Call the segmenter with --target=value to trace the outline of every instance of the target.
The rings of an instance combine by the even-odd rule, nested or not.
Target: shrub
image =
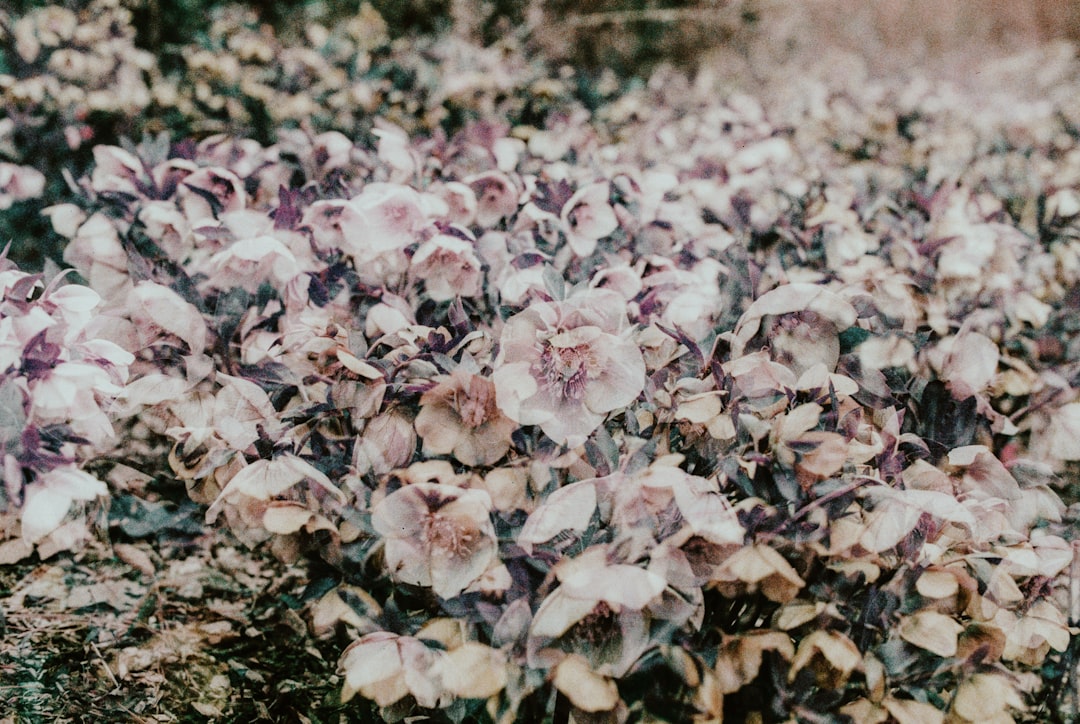
[[[581,95],[574,79],[520,54],[512,43],[482,50],[465,40],[392,42],[371,11],[333,28],[310,26],[306,45],[285,43],[242,9],[217,13],[202,46],[174,77],[140,60],[127,17],[117,8],[105,42],[123,48],[148,103],[104,108],[132,128],[163,131],[138,143],[73,143],[87,157],[57,192],[45,170],[46,215],[85,287],[8,268],[0,273],[4,479],[4,560],[72,548],[91,531],[84,520],[121,466],[167,471],[239,539],[288,561],[317,560],[306,606],[314,632],[341,643],[342,697],[370,699],[388,722],[422,714],[440,720],[715,720],[998,721],[1046,717],[1038,707],[1071,662],[1072,517],[1064,502],[1079,458],[1074,299],[1080,279],[1074,156],[1076,106],[1062,90],[1021,118],[1012,99],[914,80],[889,83],[827,73],[794,97],[772,85],[769,104],[661,69],[645,85]],[[51,74],[63,42],[78,43],[78,16],[51,8],[17,21],[15,97]],[[71,89],[45,80],[25,117],[83,122],[61,99],[101,82],[73,73]],[[41,186],[17,144],[6,194],[25,195]],[[1036,56],[1045,77],[1075,73],[1072,59]]]

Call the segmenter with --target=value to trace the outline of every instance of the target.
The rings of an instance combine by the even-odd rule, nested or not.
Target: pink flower
[[[20,166],[8,163],[0,163],[0,210],[6,210],[15,202],[40,197],[44,191],[46,179],[42,173],[29,166]]]
[[[105,215],[99,212],[94,214],[78,227],[77,233],[65,249],[63,255],[64,261],[73,266],[88,281],[88,285],[106,299],[118,298],[130,289],[131,283],[128,271],[128,257],[115,226]]]
[[[145,167],[139,158],[130,152],[116,146],[99,145],[93,148],[95,167],[91,175],[91,188],[98,193],[120,193],[138,197],[143,195],[147,188]]]
[[[612,234],[618,227],[618,222],[613,209],[608,201],[609,193],[609,183],[603,182],[591,184],[580,189],[564,204],[561,213],[561,218],[570,248],[579,257],[588,256],[594,252],[598,240]]]
[[[139,221],[144,225],[147,233],[170,258],[176,261],[184,261],[194,247],[194,238],[189,224],[186,218],[173,203],[164,201],[152,201],[142,204],[137,213]]]
[[[518,194],[511,180],[503,173],[496,171],[491,171],[469,178],[468,183],[476,195],[477,208],[476,213],[476,223],[482,227],[487,228],[495,227],[502,219],[512,216],[518,209]]]
[[[311,231],[315,247],[325,251],[339,250],[352,257],[358,262],[358,270],[367,278],[380,276],[384,267],[394,271],[399,264],[408,264],[401,250],[419,240],[418,235],[428,223],[420,194],[410,187],[387,183],[373,183],[367,185],[361,194],[348,201],[332,200],[314,202],[305,212],[301,223]]]
[[[137,283],[127,298],[128,312],[143,345],[148,346],[156,342],[164,335],[173,335],[185,343],[192,354],[199,354],[205,349],[208,332],[204,319],[197,309],[170,288],[148,281]]]
[[[212,272],[209,283],[218,288],[225,289],[238,286],[254,293],[262,283],[269,282],[280,288],[284,286],[301,272],[300,264],[293,253],[281,240],[269,235],[263,235],[240,240],[211,256],[206,269]]]
[[[324,171],[328,171],[348,166],[351,161],[351,157],[354,147],[352,141],[342,133],[335,131],[329,131],[316,136],[313,140],[315,160],[319,163]]]
[[[346,200],[320,200],[312,204],[306,209],[301,221],[302,227],[310,231],[314,245],[318,249],[322,251],[345,250],[344,229],[363,222],[359,212]]]
[[[495,406],[495,385],[488,379],[457,369],[421,397],[421,409],[415,420],[415,428],[424,441],[424,453],[437,455],[450,454],[466,465],[491,465],[504,456],[510,445],[510,435],[517,426]]]
[[[362,473],[371,472],[377,475],[381,475],[406,464],[412,459],[416,445],[416,434],[409,416],[403,412],[401,407],[385,411],[368,421],[354,448],[354,467]]]
[[[42,215],[48,217],[55,232],[69,239],[75,237],[82,223],[86,221],[87,217],[85,212],[74,204],[67,203],[54,205],[42,209]]]
[[[241,210],[247,206],[248,197],[241,179],[231,171],[224,168],[209,167],[193,172],[184,179],[180,190],[181,205],[192,226],[198,226],[202,223],[209,223],[224,213]]]
[[[161,195],[170,197],[174,196],[181,183],[190,175],[199,170],[200,166],[190,159],[172,158],[156,165],[150,170],[150,175],[156,188]],[[175,207],[174,201],[167,201],[169,205]],[[235,165],[231,166],[235,169]]]
[[[478,208],[477,198],[472,188],[462,182],[448,182],[432,190],[448,205],[446,217],[449,222],[470,228],[475,221]]]
[[[661,257],[651,257],[649,261],[650,268],[655,270],[648,274],[642,281],[647,294],[640,307],[650,312],[649,318],[666,327],[676,327],[688,333],[691,337],[702,339],[713,329],[713,317],[723,309],[724,301],[721,295],[718,280],[723,269],[719,262],[708,258],[698,261],[692,270],[680,269],[668,259]]]
[[[481,264],[473,249],[473,244],[463,239],[444,234],[436,237],[420,246],[411,261],[412,274],[425,281],[425,290],[429,298],[437,302],[450,301],[456,296],[473,297],[480,295],[482,278]]]
[[[510,418],[521,424],[539,425],[545,434],[558,443],[579,446],[602,422],[607,413],[630,404],[644,388],[645,366],[639,347],[625,335],[628,327],[624,300],[617,294],[607,290],[590,290],[566,301],[535,304],[508,320],[501,335],[501,346],[493,375],[499,408]]]
[[[241,178],[255,173],[266,160],[263,147],[254,139],[239,138],[225,134],[214,134],[200,141],[197,147],[197,157],[201,163],[230,169]]]
[[[366,186],[361,194],[353,198],[350,203],[361,213],[366,222],[366,228],[359,230],[363,235],[363,239],[356,239],[353,245],[375,254],[405,247],[417,240],[415,235],[428,223],[420,194],[410,187],[388,183],[371,183]]]
[[[497,543],[493,526],[489,516],[492,506],[490,496],[482,490],[467,489],[436,483],[416,483],[399,489],[377,504],[372,511],[372,524],[377,532],[385,537],[385,562],[393,577],[401,582],[430,587],[441,598],[453,598],[482,576],[497,558]]]
[[[372,132],[378,139],[377,148],[378,159],[391,169],[391,177],[397,180],[407,180],[414,176],[419,165],[418,159],[410,148],[407,134],[399,128],[393,127],[375,128]]]

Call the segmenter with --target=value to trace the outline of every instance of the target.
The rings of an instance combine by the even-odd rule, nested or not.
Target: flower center
[[[584,645],[586,650],[597,650],[611,643],[614,633],[618,629],[617,615],[607,602],[601,601],[594,607],[592,611],[573,626],[572,636],[575,642]]]
[[[573,209],[568,216],[568,220],[572,230],[577,231],[582,227],[593,223],[595,218],[594,210],[585,204],[581,204]]]
[[[474,429],[482,425],[494,415],[494,404],[493,385],[481,378],[473,377],[469,382],[467,389],[455,394],[455,406],[463,424],[469,429]]]
[[[582,345],[562,347],[548,344],[542,352],[536,372],[548,385],[557,389],[564,399],[578,401],[583,398],[587,379],[596,368],[596,361],[588,345]]]
[[[432,255],[431,267],[437,270],[445,270],[444,276],[451,276],[455,273],[469,272],[471,266],[465,258],[460,254],[454,251],[447,249],[440,249]]]
[[[473,531],[466,530],[452,520],[439,513],[431,513],[424,518],[422,529],[422,539],[431,548],[445,551],[456,557],[465,557],[469,552],[470,546],[477,537]]]
[[[486,407],[483,402],[474,398],[467,397],[460,406],[459,411],[463,424],[470,429],[475,429],[484,423],[486,416]]]

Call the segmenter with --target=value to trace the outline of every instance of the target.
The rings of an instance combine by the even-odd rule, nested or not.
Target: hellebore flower
[[[610,192],[608,183],[596,183],[584,187],[576,192],[563,206],[560,217],[567,236],[567,242],[576,255],[580,257],[588,256],[595,251],[598,240],[612,234],[618,227],[618,221],[614,211],[607,200]]]
[[[0,210],[7,210],[15,202],[40,197],[44,191],[47,178],[40,172],[30,166],[19,166],[8,163],[0,163]]]
[[[558,443],[573,446],[583,444],[588,435],[600,425],[608,412],[630,404],[644,388],[645,364],[638,346],[624,334],[628,327],[624,302],[618,294],[607,290],[591,290],[566,301],[534,304],[508,320],[501,335],[501,347],[493,376],[499,409],[517,423],[539,425],[545,434]]]
[[[487,492],[436,483],[416,483],[399,489],[377,504],[372,513],[372,523],[376,531],[385,537],[385,562],[393,577],[401,582],[430,587],[442,598],[453,598],[482,575],[497,558],[497,541],[489,516],[492,506]]]
[[[510,179],[506,175],[496,171],[491,171],[470,178],[467,182],[475,194],[477,206],[475,220],[478,225],[484,228],[492,228],[505,218],[512,216],[518,209],[518,193]]]
[[[554,568],[561,585],[545,598],[531,621],[527,650],[530,665],[549,666],[564,658],[567,653],[582,655],[596,673],[614,676],[622,676],[648,647],[651,616],[647,606],[658,601],[666,586],[664,579],[657,574],[634,565],[610,563],[606,546],[594,546],[575,558],[563,560]]]
[[[504,456],[509,448],[511,434],[517,426],[495,406],[495,385],[488,379],[460,370],[456,370],[422,395],[420,411],[415,420],[416,431],[423,439],[425,453],[438,455],[451,454],[465,465],[491,465]]]
[[[340,673],[345,676],[346,684],[342,699],[346,701],[358,692],[380,706],[389,706],[409,695],[413,696],[419,705],[430,708],[438,705],[443,694],[441,685],[432,673],[438,659],[446,655],[442,651],[430,648],[417,638],[381,631],[367,634],[351,644],[342,655],[339,665]]]
[[[445,234],[440,235],[421,245],[411,259],[411,270],[416,277],[425,281],[425,289],[428,297],[437,302],[450,301],[457,296],[466,297],[480,296],[482,279],[481,264],[474,251],[472,242]]]

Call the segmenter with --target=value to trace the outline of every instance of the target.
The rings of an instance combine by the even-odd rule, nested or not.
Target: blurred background
[[[337,19],[354,16],[361,5],[370,4],[385,21],[392,38],[421,33],[454,32],[488,45],[525,29],[536,49],[552,58],[588,65],[603,65],[624,72],[641,72],[662,61],[695,67],[710,59],[710,51],[728,46],[744,52],[751,45],[782,55],[829,47],[859,53],[886,68],[894,64],[934,61],[964,51],[998,52],[1058,39],[1080,40],[1080,3],[1076,0],[246,0],[118,0],[119,4],[134,11],[139,45],[151,50],[166,50],[171,45],[187,43],[207,32],[216,9],[232,4],[247,5],[280,34],[302,37],[307,23],[333,24]],[[14,16],[51,4],[77,9],[87,1],[7,0],[8,9]]]
[[[710,51],[723,47],[744,53],[752,48],[786,56],[828,47],[858,53],[885,70],[908,63],[934,62],[964,53],[1011,51],[1054,39],[1080,40],[1080,3],[1075,0],[370,0],[394,35],[454,31],[488,45],[525,28],[537,50],[551,58],[592,66],[601,65],[629,73],[646,71],[656,63],[667,61],[693,68],[711,59]],[[142,13],[147,42],[182,42],[209,19],[208,7],[219,3],[212,0],[130,0]],[[278,31],[300,33],[302,22],[332,23],[335,18],[356,13],[358,0],[257,0],[251,3]]]

